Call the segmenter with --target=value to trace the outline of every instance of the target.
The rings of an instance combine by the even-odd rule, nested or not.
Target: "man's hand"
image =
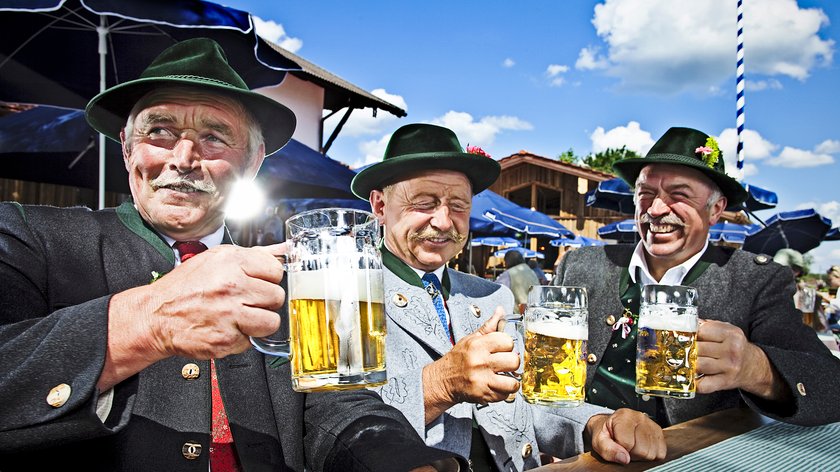
[[[697,372],[703,376],[697,380],[697,393],[710,393],[723,390],[740,389],[766,399],[779,400],[784,397],[786,389],[766,355],[759,347],[749,342],[741,328],[725,322],[712,320],[701,320],[698,332],[698,349]]]
[[[284,273],[282,264],[276,258],[286,252],[285,243],[272,246],[245,248],[228,245],[217,246],[189,259],[155,282],[113,295],[109,308],[109,331],[106,364],[98,384],[101,390],[109,388],[153,363],[175,355],[200,359],[219,358],[244,351],[250,346],[248,336],[267,336],[279,328],[280,318],[276,312],[284,303],[285,293],[279,285]]]
[[[615,411],[612,415],[601,414],[591,417],[585,428],[585,442],[590,443],[593,451],[608,461],[626,464],[633,460],[644,460],[648,461],[664,459],[667,451],[665,440],[661,427],[641,412],[624,408]]]
[[[496,402],[504,399],[519,389],[519,382],[512,378],[497,373],[514,371],[519,367],[520,358],[518,353],[513,352],[514,342],[510,336],[496,330],[505,313],[499,306],[493,316],[475,332],[463,338],[446,354],[440,359],[424,367],[422,375],[424,388],[425,420],[428,424],[453,405],[463,402],[482,403]]]

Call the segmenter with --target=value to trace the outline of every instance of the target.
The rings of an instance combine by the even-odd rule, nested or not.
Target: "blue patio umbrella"
[[[743,225],[726,222],[720,222],[710,227],[709,234],[709,242],[725,242],[730,243],[743,244],[747,235],[754,225]]]
[[[473,197],[473,214],[479,214],[491,221],[498,223],[515,231],[534,236],[542,235],[556,238],[561,237],[573,238],[574,234],[560,223],[543,213],[522,207],[489,190],[484,190]]]
[[[840,227],[834,227],[826,233],[825,237],[822,239],[825,241],[835,241],[840,240]]]
[[[579,235],[578,235],[571,239],[567,238],[561,238],[550,240],[549,244],[556,247],[576,247],[597,246],[606,245],[606,242],[600,240]]]
[[[471,245],[474,247],[480,246],[499,247],[509,248],[512,247],[517,247],[522,246],[520,242],[514,238],[508,237],[485,236],[483,237],[476,237],[471,240]]]
[[[585,205],[594,207],[606,209],[626,214],[633,214],[635,208],[633,200],[633,190],[622,178],[613,178],[598,183],[597,187],[585,194]]]
[[[827,218],[823,217],[813,209],[805,209],[778,213],[770,217],[766,222],[766,227],[756,227],[750,231],[744,242],[743,249],[752,252],[773,255],[781,248],[790,248],[800,252],[805,253],[817,247],[821,243],[831,227],[831,221]]]
[[[505,254],[510,251],[515,251],[521,253],[525,259],[533,258],[544,259],[544,254],[540,252],[520,247],[513,247],[496,251],[494,254],[495,257],[504,257]]]
[[[251,88],[278,84],[284,79],[286,70],[299,70],[300,66],[277,52],[256,35],[249,13],[200,0],[0,0],[0,25],[4,38],[0,43],[0,101],[53,105],[81,109],[95,95],[106,88],[138,77],[142,71],[161,51],[181,40],[198,37],[210,37],[221,44],[232,66]],[[99,207],[104,205],[105,157],[105,136],[99,135]]]
[[[634,219],[627,219],[606,225],[598,229],[598,235],[603,239],[615,240],[621,243],[629,243],[636,242],[638,238],[636,223]]]

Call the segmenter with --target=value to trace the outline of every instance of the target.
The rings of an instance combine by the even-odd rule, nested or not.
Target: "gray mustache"
[[[651,217],[649,214],[645,213],[640,216],[640,223],[643,224],[664,224],[684,226],[686,224],[678,216],[672,213],[669,213],[661,217],[655,218]]]
[[[436,231],[428,227],[423,230],[410,236],[411,240],[418,240],[438,238],[447,238],[452,240],[457,243],[463,242],[466,238],[465,236],[454,230],[444,232]]]
[[[187,187],[199,191],[207,193],[215,193],[217,189],[214,183],[200,180],[191,180],[179,177],[170,177],[162,176],[150,181],[150,185],[155,190],[166,187]]]

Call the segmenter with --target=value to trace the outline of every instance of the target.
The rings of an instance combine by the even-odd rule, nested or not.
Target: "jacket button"
[[[408,304],[408,300],[407,299],[404,295],[398,293],[393,295],[392,300],[393,304],[400,308],[404,308]]]
[[[594,353],[590,353],[587,357],[587,363],[591,365],[593,365],[597,362],[598,358]]]
[[[605,320],[606,324],[610,326],[614,325],[616,322],[616,317],[613,315],[609,315]]]
[[[523,458],[528,458],[532,455],[533,449],[531,443],[526,443],[522,446],[522,450],[521,454]]]
[[[472,313],[474,317],[479,318],[481,315],[481,309],[476,305],[470,305],[469,308],[470,312]]]
[[[70,396],[72,391],[71,387],[67,384],[63,383],[58,385],[51,389],[47,397],[47,403],[51,406],[57,408],[62,406],[66,403]]]
[[[198,458],[202,452],[202,448],[201,444],[192,442],[186,442],[182,447],[182,453],[185,458],[189,460],[194,460]]]
[[[803,383],[799,382],[796,386],[798,391],[801,396],[806,396],[806,391],[805,387]]]
[[[515,392],[508,395],[508,397],[503,400],[507,403],[513,403],[516,399],[517,393]]]
[[[181,374],[184,379],[188,380],[192,380],[198,378],[200,374],[200,369],[198,365],[194,363],[186,363],[182,368]]]

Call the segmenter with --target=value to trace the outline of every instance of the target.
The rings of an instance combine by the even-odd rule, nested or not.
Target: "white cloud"
[[[514,66],[515,65],[515,61],[513,59],[509,58],[505,58],[503,62],[502,61],[502,66],[506,68],[510,68]]]
[[[779,146],[763,138],[760,133],[751,129],[745,129],[742,135],[744,146],[744,177],[757,174],[759,169],[753,162],[760,161],[770,158]],[[739,178],[737,167],[737,130],[734,128],[726,128],[718,136],[718,143],[724,157],[725,167],[729,175],[736,178]]]
[[[360,110],[354,110],[350,117],[342,129],[341,135],[346,136],[354,136],[372,135],[380,133],[385,129],[392,126],[397,117],[386,111],[378,110],[376,118],[374,117],[371,109],[362,109]],[[402,96],[389,93],[383,89],[374,89],[371,94],[405,110],[408,108],[405,100]],[[328,124],[325,128],[334,127],[340,121],[340,117],[343,116],[344,110],[335,114],[328,120]]]
[[[363,158],[351,164],[350,167],[354,169],[370,164],[381,161],[383,157],[389,141],[391,137],[391,134],[387,134],[379,139],[360,142],[358,146]]]
[[[840,141],[836,140],[826,140],[821,143],[815,147],[815,152],[823,154],[833,154],[840,153]]]
[[[609,148],[614,149],[619,149],[624,146],[628,149],[636,152],[642,155],[646,154],[655,142],[652,138],[650,133],[641,129],[639,122],[631,121],[625,126],[618,126],[607,131],[602,127],[598,127],[590,136],[592,143],[592,152],[596,153],[604,151]]]
[[[550,79],[550,85],[557,87],[562,86],[565,81],[565,77],[561,76],[569,70],[569,67],[565,65],[551,64],[547,67],[545,75]]]
[[[575,68],[581,70],[595,70],[604,69],[609,66],[608,60],[600,55],[600,47],[596,46],[589,46],[591,47],[584,48],[579,52],[579,56],[575,64]]]
[[[486,150],[493,144],[496,135],[507,130],[517,131],[534,129],[531,124],[519,118],[511,116],[486,116],[477,121],[468,113],[464,112],[449,111],[443,116],[433,119],[431,123],[450,128],[457,136],[462,146],[473,145],[479,146]]]
[[[798,168],[815,167],[834,163],[834,159],[831,155],[818,153],[813,151],[806,150],[785,146],[778,156],[767,161],[769,165],[778,166],[788,168]]]
[[[271,42],[272,42],[293,53],[301,49],[303,42],[301,39],[287,36],[284,28],[282,25],[270,20],[266,21],[256,16],[252,16],[257,34]]]
[[[783,88],[781,82],[775,79],[769,79],[765,80],[761,80],[757,81],[746,80],[745,85],[745,92],[754,92],[766,90],[770,89],[775,90],[779,90]]]
[[[736,13],[733,2],[725,0],[693,2],[666,0],[607,0],[595,6],[592,22],[599,37],[605,42],[607,50],[602,59],[591,47],[580,52],[579,60],[581,68],[608,61],[607,73],[618,78],[624,87],[634,90],[673,93],[689,90],[704,92],[730,79],[735,74],[735,49]],[[800,80],[806,79],[814,68],[832,63],[835,41],[819,37],[820,30],[828,24],[828,16],[819,8],[800,8],[794,0],[750,0],[744,7],[746,61],[752,76],[785,76]]]
[[[840,202],[836,201],[820,202],[810,201],[808,202],[804,202],[796,206],[795,210],[804,209],[814,209],[822,216],[826,217],[832,221],[832,226],[837,226],[840,221]]]

